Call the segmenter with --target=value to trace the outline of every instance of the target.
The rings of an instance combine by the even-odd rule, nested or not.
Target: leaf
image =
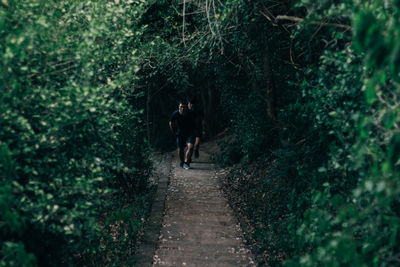
[[[327,172],[327,169],[324,167],[320,167],[319,169],[318,167],[318,172],[323,173],[323,172]]]
[[[396,117],[393,111],[392,110],[388,110],[385,114],[382,120],[383,126],[387,129],[392,129],[395,123],[396,119]]]
[[[369,104],[373,104],[377,99],[375,89],[375,85],[376,85],[374,81],[370,81],[366,87],[365,95],[367,103]]]

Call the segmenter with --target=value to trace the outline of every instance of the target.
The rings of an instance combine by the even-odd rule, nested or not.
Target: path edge
[[[165,153],[165,163],[168,169],[161,172],[155,172],[154,177],[157,181],[157,187],[152,204],[151,211],[149,217],[148,217],[146,226],[139,245],[136,251],[135,256],[136,260],[135,262],[135,266],[145,267],[152,266],[153,262],[153,258],[157,247],[161,228],[163,221],[164,214],[165,208],[165,203],[167,192],[172,170],[172,153]]]

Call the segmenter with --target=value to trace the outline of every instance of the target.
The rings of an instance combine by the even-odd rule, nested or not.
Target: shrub
[[[86,2],[68,0],[56,2],[30,1],[3,1],[0,5],[0,52],[2,63],[0,67],[2,92],[0,99],[0,221],[1,265],[46,265],[55,266],[82,263],[104,252],[100,241],[104,231],[101,225],[104,213],[113,206],[127,203],[122,197],[129,197],[133,201],[146,192],[150,165],[148,159],[149,147],[144,137],[141,107],[132,107],[127,100],[140,97],[139,91],[134,89],[135,73],[139,67],[133,52],[142,31],[135,21],[144,10],[144,3],[109,1]],[[130,230],[134,236],[137,232],[135,228]],[[138,203],[137,209],[146,208]]]

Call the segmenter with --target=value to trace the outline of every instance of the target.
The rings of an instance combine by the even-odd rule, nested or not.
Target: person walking
[[[194,119],[194,135],[195,139],[194,148],[194,154],[195,158],[198,158],[199,156],[200,139],[205,137],[205,132],[206,126],[203,112],[197,107],[196,98],[189,98],[187,99],[188,103],[188,108],[190,113],[191,112]]]
[[[193,113],[189,112],[187,103],[184,101],[180,101],[178,106],[178,110],[175,110],[172,114],[169,119],[169,126],[176,139],[178,149],[178,153],[180,160],[180,167],[186,169],[190,169],[190,163],[189,161],[191,157],[193,152],[194,136],[194,120]],[[185,149],[186,145],[188,147],[185,154]]]

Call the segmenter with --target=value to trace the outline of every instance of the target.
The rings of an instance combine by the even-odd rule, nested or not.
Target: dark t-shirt
[[[177,127],[177,130],[179,135],[190,136],[194,134],[195,123],[194,114],[188,111],[187,111],[185,115],[180,115],[179,110],[175,110],[170,117],[169,121],[173,122],[171,123],[176,123]]]
[[[202,123],[204,116],[203,112],[199,109],[196,109],[192,108],[194,109],[189,109],[189,112],[192,113],[192,117],[194,118],[194,124],[196,136],[200,136],[203,128]]]

